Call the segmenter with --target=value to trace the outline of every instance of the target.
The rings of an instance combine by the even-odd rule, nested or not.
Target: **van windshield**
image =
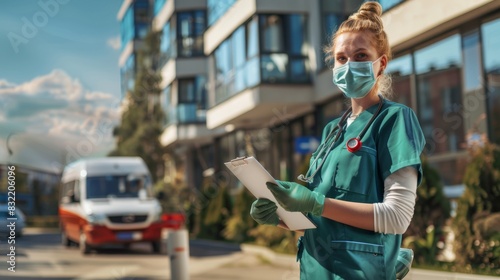
[[[86,184],[86,195],[87,199],[100,198],[111,198],[115,197],[122,198],[129,198],[136,197],[144,199],[152,197],[149,187],[147,176],[113,175],[115,176],[99,176],[87,177]]]

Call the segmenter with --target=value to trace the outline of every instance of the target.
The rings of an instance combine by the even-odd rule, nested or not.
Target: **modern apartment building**
[[[124,0],[117,15],[117,19],[120,23],[121,43],[121,51],[119,59],[119,63],[121,79],[121,85],[122,97],[124,97],[128,92],[133,90],[135,82],[137,57],[137,51],[142,47],[143,40],[151,28],[152,8],[155,2],[154,0]]]
[[[204,45],[204,33],[207,27],[207,4],[205,0],[168,0],[156,2],[153,24],[153,30],[162,34],[160,47],[161,55],[159,66],[162,77],[162,86],[163,90],[161,103],[166,112],[165,128],[160,140],[169,152],[165,160],[166,174],[165,179],[167,183],[186,185],[192,187],[201,185],[203,171],[210,168],[205,160],[211,158],[204,146],[210,146],[213,142],[215,136],[223,133],[223,129],[210,129],[206,127],[207,97],[207,82],[208,60],[203,51]]]
[[[316,145],[323,128],[329,121],[341,115],[348,105],[343,95],[332,83],[332,73],[324,58],[323,49],[338,25],[361,5],[362,0],[168,0],[157,1],[153,29],[162,31],[164,104],[169,116],[162,141],[177,156],[169,162],[189,187],[198,187],[204,175],[214,175],[215,180],[227,182],[234,187],[239,187],[235,178],[228,175],[223,163],[238,156],[255,155],[275,177],[292,181],[307,168],[309,155]],[[497,54],[500,46],[500,0],[398,0],[380,0],[384,10],[383,19],[394,55],[387,70],[393,77],[394,99],[413,108],[421,123],[427,142],[425,153],[430,163],[436,168],[452,196],[459,192],[466,164],[468,144],[486,139],[500,145],[500,58]]]

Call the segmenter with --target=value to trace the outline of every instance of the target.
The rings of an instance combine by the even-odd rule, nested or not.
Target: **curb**
[[[190,239],[189,242],[190,245],[204,246],[208,247],[226,249],[224,250],[238,251],[242,251],[241,245],[240,244],[230,243],[226,242],[209,240],[199,239]]]
[[[24,234],[51,234],[60,233],[60,230],[57,228],[52,228],[34,227],[25,227],[24,230]]]

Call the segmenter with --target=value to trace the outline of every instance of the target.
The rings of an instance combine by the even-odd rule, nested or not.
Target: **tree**
[[[164,151],[159,139],[163,129],[164,113],[159,102],[161,91],[161,77],[156,64],[160,55],[159,46],[159,34],[155,32],[151,32],[145,37],[143,46],[138,52],[134,90],[126,94],[125,101],[128,106],[122,113],[121,124],[115,127],[113,134],[117,139],[117,147],[108,155],[113,156],[138,156],[142,157],[152,174],[154,182],[163,175],[163,157]]]
[[[454,222],[455,240],[454,247],[456,255],[456,262],[460,267],[464,267],[468,270],[479,269],[482,271],[500,274],[500,147],[486,142],[482,147],[472,147],[470,150],[471,158],[466,170],[464,177],[465,190],[458,202],[457,209],[457,214]]]

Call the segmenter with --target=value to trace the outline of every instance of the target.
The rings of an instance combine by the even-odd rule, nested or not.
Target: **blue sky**
[[[118,123],[120,99],[120,79],[118,66],[120,26],[116,16],[123,1],[116,0],[1,0],[0,5],[0,117],[0,162],[4,162],[7,156],[12,161],[23,157],[23,153],[33,154],[42,149],[47,151],[48,145],[55,150],[61,150],[67,155],[73,153],[73,158],[105,153],[112,148],[114,141],[111,135],[113,126]],[[8,144],[14,152],[14,156],[9,157],[5,147],[6,136],[15,132]]]

